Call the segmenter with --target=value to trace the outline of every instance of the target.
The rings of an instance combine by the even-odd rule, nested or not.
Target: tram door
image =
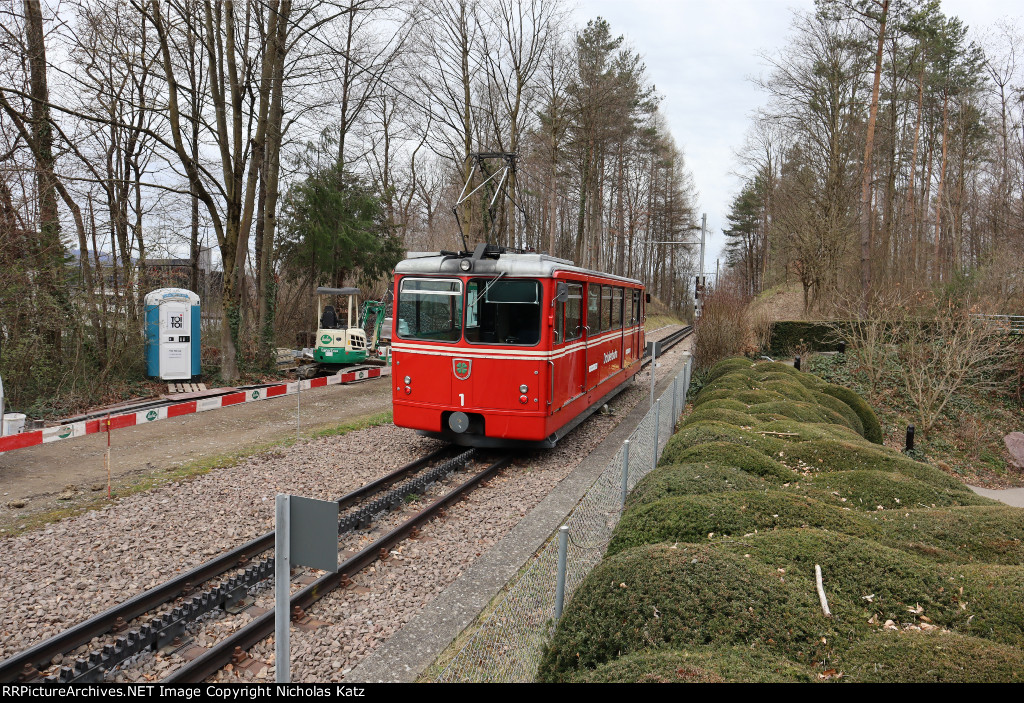
[[[640,291],[636,289],[625,289],[629,300],[626,304],[629,310],[628,317],[628,325],[630,332],[627,337],[627,347],[630,351],[627,354],[629,364],[631,364],[642,355],[639,324],[640,314],[639,309]]]
[[[601,293],[602,287],[593,283],[587,283],[587,313],[585,330],[587,339],[586,355],[586,390],[589,391],[598,385],[602,379],[601,372],[601,353],[600,344],[594,340],[599,336],[601,328]]]

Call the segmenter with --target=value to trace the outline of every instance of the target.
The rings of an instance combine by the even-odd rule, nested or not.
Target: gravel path
[[[5,602],[0,617],[0,659],[5,658],[227,549],[272,529],[275,493],[283,492],[331,500],[420,456],[440,444],[408,430],[385,426],[300,443],[188,481],[132,496],[99,510],[0,542],[5,558],[0,567]],[[357,575],[351,589],[333,592],[309,611],[310,616],[328,624],[310,632],[292,628],[293,679],[297,681],[341,681],[345,673],[407,621],[522,519],[648,392],[648,370],[610,404],[611,415],[597,414],[561,441],[555,450],[520,453],[513,465],[422,530],[420,538],[398,545],[392,558]],[[266,665],[242,672],[222,671],[217,680],[273,679],[273,647],[271,639],[251,649],[250,656]],[[144,668],[145,674],[159,676],[174,664],[158,656]],[[658,375],[668,372],[687,343],[670,350]],[[207,623],[207,630],[229,626]]]

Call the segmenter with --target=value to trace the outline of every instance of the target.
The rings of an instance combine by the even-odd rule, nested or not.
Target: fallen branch
[[[757,434],[778,436],[785,437],[800,437],[799,433],[791,433],[772,431],[756,431]]]
[[[824,591],[822,579],[822,572],[820,566],[816,564],[815,567],[816,587],[823,612],[826,617],[830,617],[831,616],[825,592]]]

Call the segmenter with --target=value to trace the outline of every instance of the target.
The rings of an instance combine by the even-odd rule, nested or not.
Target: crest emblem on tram
[[[453,370],[455,377],[459,380],[464,380],[468,379],[471,373],[472,364],[472,360],[468,359],[453,359]]]

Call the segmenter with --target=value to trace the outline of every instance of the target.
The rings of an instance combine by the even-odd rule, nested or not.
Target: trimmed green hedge
[[[823,384],[817,390],[822,393],[834,397],[848,405],[858,416],[862,423],[864,430],[864,437],[869,441],[875,444],[883,445],[883,434],[876,415],[871,407],[856,393],[848,388],[831,384]]]
[[[770,330],[769,353],[774,357],[794,354],[794,350],[801,340],[810,347],[810,351],[836,351],[837,345],[836,334],[827,323],[802,321],[776,321],[771,324]]]
[[[857,394],[781,364],[732,359],[715,366],[711,380],[694,401],[694,409],[667,444],[658,467],[638,483],[613,534],[605,558],[580,584],[543,655],[539,676],[542,681],[621,682],[816,681],[1018,681],[1024,679],[1024,617],[1024,512],[981,497],[942,471],[883,446],[881,429],[873,410]],[[832,616],[824,617],[816,594],[815,565],[820,565]]]

